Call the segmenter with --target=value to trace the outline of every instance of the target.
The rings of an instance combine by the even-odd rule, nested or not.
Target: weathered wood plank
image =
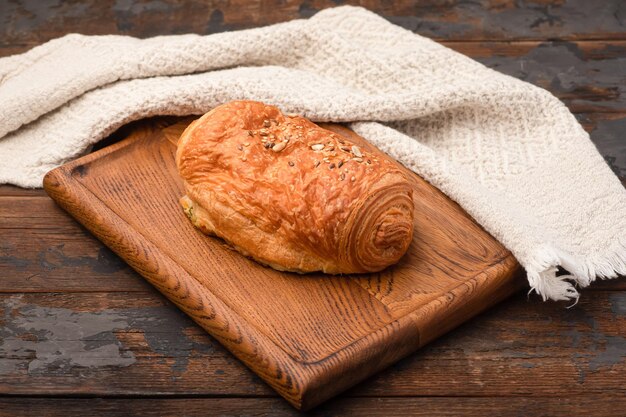
[[[43,230],[51,230],[61,232],[79,233],[80,229],[76,227],[77,222],[69,216],[51,199],[44,193],[32,193],[31,190],[23,190],[26,195],[8,196],[4,196],[0,197],[0,229]],[[16,187],[11,190],[17,194],[17,190],[22,190]]]
[[[103,245],[81,227],[76,224],[65,229],[61,228],[40,230],[34,229],[0,230],[0,292],[31,292],[54,291],[72,292],[113,291],[147,291],[151,286],[107,247]]]
[[[413,355],[358,387],[360,395],[383,395],[386,391],[404,395],[451,395],[455,392],[463,392],[469,395],[558,395],[611,392],[615,395],[626,395],[626,327],[626,292],[595,292],[586,294],[574,308],[566,309],[563,303],[545,303],[523,294],[503,303],[421,351],[420,355]]]
[[[48,197],[32,197],[28,189],[22,197],[7,196],[0,198],[0,292],[83,291],[145,291],[152,288],[122,260],[109,249],[103,245],[79,224],[62,210]]]
[[[28,196],[37,197],[47,197],[47,195],[43,189],[26,189],[19,187],[11,185],[5,184],[0,184],[0,197],[11,196],[20,196],[24,197]]]
[[[601,42],[521,42],[505,43],[483,42],[447,42],[446,45],[498,71],[528,82],[546,89],[558,97],[575,113],[590,112],[626,112],[626,41]]]
[[[143,395],[205,394],[216,395],[275,395],[268,387],[179,310],[153,290],[145,293],[37,294],[0,295],[0,393],[56,395],[60,394]]]
[[[119,33],[142,37],[190,32],[205,34],[260,26],[314,15],[317,11],[340,4],[361,5],[412,31],[437,39],[454,40],[581,39],[626,39],[623,3],[619,0],[610,0],[599,3],[583,0],[518,2],[513,0],[495,1],[439,0],[425,2],[416,0],[385,2],[370,0],[335,1],[331,0],[278,0],[260,1],[234,0],[227,2],[182,2],[170,0],[157,2],[137,1],[90,0],[78,3],[32,2],[20,1],[0,3],[0,38],[3,44],[31,42],[37,43],[72,32],[91,34]]]
[[[56,417],[83,417],[87,409],[89,416],[131,417],[172,416],[201,417],[212,416],[261,416],[286,417],[307,415],[313,417],[341,416],[402,417],[426,417],[449,416],[486,417],[517,416],[534,417],[544,416],[559,417],[599,415],[607,417],[622,417],[626,402],[625,398],[617,398],[607,394],[594,396],[548,397],[491,397],[469,398],[458,397],[412,398],[343,398],[332,400],[308,413],[298,412],[278,398],[215,398],[127,399],[73,398],[69,399],[31,398],[0,398],[0,417],[22,415]]]
[[[87,394],[101,396],[138,395],[273,395],[271,390],[183,314],[156,293],[77,293],[73,294],[26,294],[0,295],[0,393],[27,395]],[[344,396],[560,396],[610,393],[626,398],[626,292],[609,292],[599,291],[582,298],[578,305],[568,310],[563,303],[544,303],[532,296],[529,301],[523,293],[485,313],[376,376],[347,392]]]
[[[625,136],[626,130],[626,114],[596,113],[583,113],[576,115],[577,119],[590,134],[591,139],[617,176],[621,178],[626,187],[626,140]]]

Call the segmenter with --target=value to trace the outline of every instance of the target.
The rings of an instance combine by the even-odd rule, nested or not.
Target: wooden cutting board
[[[309,409],[391,364],[516,291],[521,285],[517,263],[511,254],[477,224],[457,205],[417,175],[410,173],[415,192],[415,237],[407,254],[400,263],[380,273],[353,276],[301,275],[280,272],[264,267],[228,248],[222,241],[202,234],[191,225],[177,202],[183,191],[174,162],[175,144],[190,118],[169,126],[149,121],[134,130],[128,138],[47,173],[43,186],[52,198],[291,403],[299,409]],[[364,148],[372,147],[346,128],[338,125],[324,126],[359,143]]]

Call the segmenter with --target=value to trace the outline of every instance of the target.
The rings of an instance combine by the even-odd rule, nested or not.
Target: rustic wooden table
[[[0,416],[165,415],[297,415],[297,412],[60,209],[41,191],[0,185]],[[526,416],[625,415],[626,403],[626,280],[599,283],[584,291],[580,303],[568,310],[563,303],[542,302],[537,296],[521,293],[314,411],[310,415],[426,415]],[[578,117],[611,167],[624,180],[626,174],[626,5],[620,0],[591,2],[586,0],[482,1],[370,1],[357,2],[406,28],[435,39],[497,70],[542,86],[561,98]],[[18,53],[65,33],[106,34],[117,33],[142,37],[189,32],[208,33],[245,28],[307,16],[342,1],[213,1],[205,2],[92,0],[81,2],[54,2],[0,1],[0,56]]]

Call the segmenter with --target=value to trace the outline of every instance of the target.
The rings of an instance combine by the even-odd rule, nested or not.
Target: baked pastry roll
[[[399,167],[382,154],[366,152],[342,136],[322,128],[302,117],[285,115],[276,107],[253,101],[234,101],[215,108],[191,124],[180,137],[176,157],[176,163],[187,193],[180,201],[186,214],[202,232],[222,238],[241,253],[275,269],[303,273],[318,271],[333,274],[375,272],[397,262],[407,250],[412,240],[414,209],[411,186]]]

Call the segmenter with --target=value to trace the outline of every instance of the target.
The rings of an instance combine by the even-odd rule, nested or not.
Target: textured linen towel
[[[43,175],[49,170],[88,151],[89,146],[127,122],[147,116],[201,114],[222,103],[236,99],[254,99],[278,105],[284,111],[297,112],[316,121],[352,122],[352,129],[442,190],[466,209],[485,229],[502,242],[526,269],[531,287],[545,298],[560,300],[579,297],[575,285],[584,287],[597,277],[607,278],[626,273],[626,192],[568,109],[547,91],[497,72],[432,41],[395,26],[362,8],[341,7],[320,12],[309,20],[298,20],[263,28],[204,36],[190,35],[158,37],[144,40],[120,36],[84,36],[73,34],[49,42],[23,54],[0,59],[0,182],[41,188]],[[557,276],[557,266],[562,266],[569,274]]]

